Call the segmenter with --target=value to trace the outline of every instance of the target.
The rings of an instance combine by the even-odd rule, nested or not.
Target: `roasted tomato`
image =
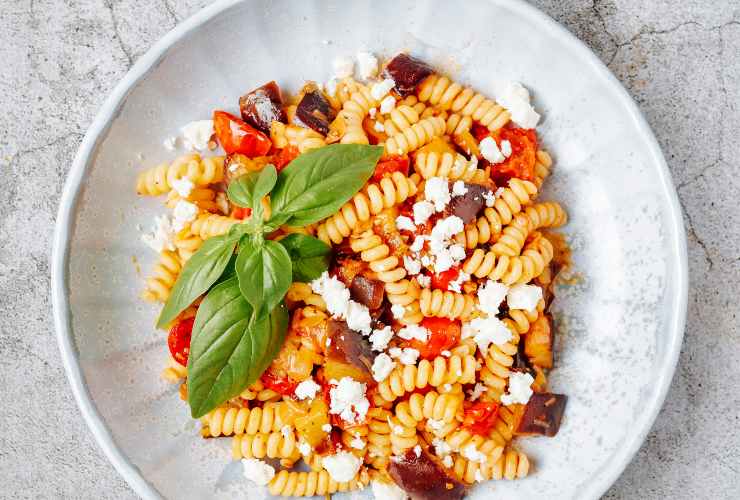
[[[273,161],[277,171],[279,172],[289,164],[293,160],[299,155],[299,151],[297,147],[290,145],[280,150],[274,155],[274,159]]]
[[[436,273],[431,276],[431,285],[433,289],[437,289],[447,291],[451,281],[454,281],[458,278],[460,269],[457,267],[453,267],[445,271],[440,273]]]
[[[226,112],[216,110],[213,115],[214,127],[217,139],[227,154],[240,153],[252,157],[265,155],[270,149],[272,144],[268,136],[256,129],[239,118]]]
[[[410,162],[408,156],[400,156],[398,157],[392,157],[379,162],[376,167],[373,176],[373,181],[380,181],[386,174],[390,174],[394,172],[400,172],[407,176],[408,176]]]
[[[173,359],[183,366],[187,366],[189,356],[189,352],[192,330],[195,318],[191,317],[180,321],[171,328],[168,337],[168,346]]]
[[[233,209],[231,216],[233,218],[243,220],[251,216],[251,208],[249,208],[237,207]]]
[[[481,435],[487,435],[495,424],[498,413],[499,403],[493,402],[477,402],[464,409],[464,415],[463,426],[470,430],[470,432]]]
[[[282,395],[293,395],[296,387],[299,384],[286,375],[281,376],[277,375],[269,369],[261,375],[261,380],[266,388],[270,389]]]
[[[538,143],[536,131],[532,129],[525,129],[510,127],[506,127],[496,132],[490,132],[484,127],[477,125],[473,129],[473,134],[479,142],[488,136],[493,137],[500,149],[502,141],[508,141],[511,146],[511,154],[503,162],[491,165],[491,177],[497,185],[505,185],[512,177],[533,181],[534,177],[534,170]]]
[[[417,349],[422,359],[432,359],[440,355],[441,351],[448,350],[454,346],[459,342],[461,335],[461,326],[459,321],[452,321],[446,318],[439,318],[429,317],[423,319],[421,323],[422,327],[426,328],[430,331],[430,335],[426,342],[422,342],[416,339],[412,339],[409,343],[410,347]]]

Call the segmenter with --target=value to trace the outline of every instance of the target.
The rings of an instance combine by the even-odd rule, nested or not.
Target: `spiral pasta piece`
[[[395,135],[389,137],[385,144],[385,153],[391,155],[401,155],[415,150],[430,142],[433,138],[443,135],[446,129],[446,125],[444,119],[437,117],[430,117],[422,120],[410,127]]]
[[[514,405],[510,406],[500,406],[498,411],[496,420],[493,428],[489,433],[489,439],[502,446],[508,444],[513,438],[517,418],[512,409]]]
[[[423,81],[417,89],[417,95],[420,101],[429,103],[438,109],[451,111],[478,122],[492,131],[498,130],[508,123],[511,117],[510,113],[492,100],[443,76],[432,74]]]
[[[298,449],[295,434],[291,428],[289,433],[274,432],[267,434],[260,433],[254,434],[243,434],[234,436],[232,446],[232,455],[234,459],[249,458],[281,458],[290,459],[294,461],[301,457]]]
[[[470,318],[475,308],[475,299],[470,295],[436,289],[432,290],[426,288],[421,290],[419,301],[420,310],[423,316],[430,317],[444,317],[452,320],[457,319],[465,320]]]
[[[537,236],[526,245],[521,255],[516,257],[510,257],[505,255],[499,256],[492,252],[486,252],[481,249],[476,249],[462,266],[463,271],[479,278],[487,278],[500,281],[508,285],[523,283],[527,283],[541,274],[552,259],[554,251],[551,243],[545,237]]]
[[[427,116],[421,116],[427,107],[425,103],[419,101],[418,96],[411,94],[397,102],[397,106],[406,105],[412,107],[416,111],[420,118],[424,118]]]
[[[431,419],[448,423],[454,420],[459,410],[461,410],[464,397],[463,393],[451,394],[442,394],[432,390],[425,394],[415,393],[411,394],[408,400],[400,402],[396,405],[395,412],[396,417],[404,426],[415,427],[420,422],[425,419]]]
[[[177,191],[173,190],[169,192],[165,204],[168,208],[174,208],[180,200],[188,201],[196,205],[201,210],[211,212],[218,212],[219,210],[218,202],[216,200],[216,193],[213,189],[202,187],[197,187],[192,189],[186,197],[182,197]]]
[[[535,169],[535,178],[534,182],[538,189],[542,186],[545,180],[549,174],[552,166],[552,158],[548,153],[542,150],[538,150],[536,154]]]
[[[404,315],[400,322],[406,324],[418,324],[423,318],[419,305],[418,299],[420,295],[420,288],[416,282],[408,279],[405,279],[395,282],[386,283],[385,290],[388,301],[393,305],[399,305],[404,306]]]
[[[368,221],[372,215],[376,215],[383,210],[404,202],[404,201],[417,193],[417,180],[414,176],[408,177],[399,172],[394,172],[389,176],[384,177],[377,183],[370,183],[363,190],[359,192],[349,201],[342,206],[336,214],[324,220],[316,229],[316,236],[327,244],[339,244],[362,222]]]
[[[401,266],[398,257],[391,255],[390,247],[384,243],[381,237],[369,230],[357,236],[352,237],[350,245],[353,251],[359,253],[362,260],[368,263],[371,270],[376,273],[379,280],[385,283],[391,283],[399,281],[406,276],[406,272],[405,268]]]
[[[371,407],[367,414],[367,419],[368,433],[367,440],[368,444],[366,461],[379,470],[387,467],[391,452],[391,427],[388,421],[392,415],[387,409],[376,407]]]
[[[415,424],[410,426],[404,425],[397,417],[393,416],[389,419],[389,424],[391,431],[390,437],[391,445],[391,450],[394,455],[398,456],[403,455],[406,451],[415,447],[418,443],[418,438]]]
[[[296,126],[297,125],[287,125],[284,132],[287,143],[297,147],[300,153],[303,153],[312,149],[315,149],[326,145],[326,141],[323,135],[309,128]]]
[[[216,236],[226,234],[232,226],[241,222],[239,219],[229,217],[216,214],[201,214],[190,224],[190,232],[204,240]]]
[[[169,296],[171,289],[174,285],[182,268],[182,262],[176,253],[171,251],[166,250],[160,253],[159,260],[155,266],[153,271],[153,275],[145,280],[145,289],[142,294],[142,298],[148,301],[158,301],[165,302]]]
[[[431,361],[422,359],[417,366],[411,365],[402,365],[395,368],[385,380],[378,384],[377,389],[380,396],[387,401],[392,401],[416,389],[422,389],[428,386],[436,387],[448,383],[452,384],[457,383],[471,383],[475,380],[476,370],[476,362],[474,356],[457,356],[453,355],[448,358],[441,356],[435,358]]]
[[[510,320],[509,326],[517,331],[520,335],[528,332],[532,323],[534,323],[545,308],[545,302],[541,299],[534,310],[530,311],[518,309],[510,309],[507,314]]]
[[[321,310],[326,310],[326,306],[325,302],[321,296],[313,292],[313,291],[308,283],[293,282],[290,286],[286,295],[286,303],[290,306],[296,303],[301,302],[307,305],[313,306]]]
[[[365,86],[358,84],[357,89],[353,92],[348,100],[344,102],[342,108],[338,113],[336,118],[330,127],[329,133],[327,137],[329,143],[338,141],[344,144],[368,144],[369,141],[363,127],[363,121],[371,108],[377,107],[379,103],[372,95],[369,89]]]
[[[182,263],[187,262],[194,253],[199,249],[203,242],[202,238],[196,235],[191,234],[189,230],[186,229],[175,234],[173,238],[172,242]]]
[[[351,77],[347,77],[335,82],[334,87],[331,92],[326,91],[325,96],[332,107],[337,111],[341,110],[345,103],[351,99],[353,93],[359,89],[360,84]]]
[[[211,437],[225,436],[245,434],[266,434],[281,431],[284,426],[293,424],[286,417],[288,413],[287,408],[283,402],[267,403],[262,407],[248,408],[234,408],[220,407],[201,417],[201,423]]]
[[[504,450],[504,447],[493,440],[487,438],[471,432],[466,428],[460,427],[446,437],[445,440],[452,450],[459,451],[464,453],[466,448],[472,448],[486,456],[486,461],[490,463],[495,463],[499,458]]]
[[[161,374],[162,378],[167,381],[171,383],[175,383],[179,382],[183,380],[187,377],[187,367],[182,365],[176,361],[170,356],[166,366],[163,370]]]
[[[404,104],[399,104],[390,113],[389,118],[382,122],[385,133],[389,136],[392,136],[401,133],[419,121],[420,118],[418,112],[411,106]]]
[[[525,477],[529,474],[530,464],[528,457],[520,451],[512,449],[507,449],[501,457],[497,460],[492,468],[492,479],[499,480],[504,479],[509,480],[520,479]]]
[[[366,470],[362,470],[350,481],[341,483],[334,481],[326,470],[305,472],[282,470],[268,483],[268,489],[271,495],[301,497],[307,497],[319,495],[327,495],[339,492],[353,491],[364,488],[370,481],[369,475]]]
[[[174,181],[187,178],[196,186],[205,186],[222,181],[224,172],[224,157],[220,156],[212,157],[202,157],[197,154],[190,154],[179,157],[170,163],[163,163],[140,173],[137,179],[137,194],[154,196],[168,193],[171,189]]]
[[[462,180],[467,182],[483,184],[487,178],[484,171],[477,168],[477,162],[467,160],[461,155],[457,153],[430,151],[432,152],[421,151],[416,154],[415,161],[415,167],[423,179],[428,179],[434,177],[446,177],[452,180]]]

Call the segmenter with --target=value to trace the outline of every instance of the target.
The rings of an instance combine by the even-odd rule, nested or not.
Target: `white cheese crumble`
[[[395,221],[396,225],[399,230],[415,231],[416,227],[411,218],[402,215],[397,217]]]
[[[410,255],[404,255],[403,258],[404,267],[410,275],[415,275],[420,273],[422,265],[421,262]]]
[[[311,445],[304,441],[301,441],[298,445],[298,449],[300,453],[304,456],[307,456],[311,454],[312,450],[312,449]]]
[[[432,444],[435,449],[435,453],[440,456],[449,455],[453,451],[449,443],[442,439],[438,438],[433,438]],[[430,428],[437,431],[442,429],[444,426],[444,422],[440,420],[435,420],[429,419],[428,422]],[[434,422],[434,425],[431,423]]]
[[[377,101],[381,101],[385,97],[395,85],[394,80],[390,79],[385,79],[372,85],[370,92],[372,97]]]
[[[473,462],[477,462],[482,463],[486,462],[487,458],[485,454],[479,451],[474,443],[470,443],[461,450],[461,455],[465,458]]]
[[[184,145],[187,149],[200,151],[204,151],[208,149],[208,144],[214,133],[213,120],[202,120],[191,122],[181,128]]]
[[[423,248],[425,240],[426,242],[426,237],[423,235],[419,235],[417,236],[416,236],[411,246],[409,247],[412,252],[420,252]]]
[[[417,444],[413,449],[414,452],[417,457],[420,457],[421,453],[422,450],[420,445]]]
[[[169,217],[165,215],[155,217],[155,226],[151,234],[143,234],[140,239],[157,253],[160,253],[164,250],[175,251],[174,241],[173,243],[174,232]]]
[[[183,178],[173,180],[171,183],[171,187],[177,192],[180,197],[187,198],[191,193],[194,187],[194,183],[187,177],[181,177]]]
[[[501,152],[496,142],[493,138],[489,136],[480,141],[479,147],[482,156],[491,163],[494,164],[500,163],[505,160],[505,156]]]
[[[333,59],[332,66],[334,72],[334,76],[339,79],[346,78],[352,76],[354,72],[354,63],[350,57],[346,56],[339,56]]]
[[[499,345],[504,344],[512,339],[512,333],[504,323],[494,316],[487,318],[476,318],[462,325],[462,338],[466,338],[473,337],[481,352],[485,353],[488,347],[492,343]]]
[[[453,183],[452,194],[452,196],[461,196],[465,195],[468,191],[467,187],[465,185],[464,181],[458,180]]]
[[[417,349],[409,348],[401,348],[395,347],[388,350],[391,357],[398,359],[401,364],[406,365],[414,365],[419,357],[419,352]]]
[[[507,303],[510,309],[521,309],[530,312],[535,310],[539,301],[541,300],[543,296],[542,290],[539,286],[533,285],[519,284],[510,288],[506,297]]]
[[[372,320],[369,312],[369,308],[363,304],[350,300],[347,307],[346,318],[346,322],[350,329],[361,332],[366,335],[370,334],[372,330],[371,323]]]
[[[359,436],[355,436],[350,442],[350,447],[354,448],[355,449],[362,450],[365,446],[366,444],[364,440]]]
[[[527,129],[535,128],[539,122],[540,116],[530,104],[530,96],[527,89],[517,82],[507,82],[502,85],[498,84],[494,89],[495,100],[510,112],[513,122],[520,127]]]
[[[476,482],[483,482],[485,479],[480,469],[476,469],[475,473],[474,478]]]
[[[479,302],[478,307],[481,311],[485,312],[489,317],[497,315],[501,304],[505,298],[509,289],[508,285],[489,279],[478,289],[477,294]]]
[[[328,310],[332,315],[341,319],[345,319],[349,327],[366,335],[370,334],[371,330],[371,319],[368,308],[362,304],[350,300],[350,292],[340,280],[331,276],[325,271],[320,277],[310,283],[312,290],[323,298],[326,304]]]
[[[434,204],[434,207],[437,212],[442,212],[451,200],[449,188],[449,180],[443,177],[433,177],[426,180],[424,192],[426,200]]]
[[[404,318],[406,310],[404,306],[399,304],[395,304],[391,306],[391,312],[393,316],[394,319],[400,320]]]
[[[366,80],[376,76],[378,71],[378,60],[372,53],[364,51],[360,51],[356,54],[359,75],[361,79]]]
[[[164,147],[169,151],[173,151],[177,148],[178,139],[176,136],[172,136],[164,139],[163,144]]]
[[[323,457],[322,462],[323,468],[328,471],[331,478],[337,482],[346,482],[352,480],[359,470],[361,463],[360,459],[350,452],[339,452],[335,454]]]
[[[440,353],[442,356],[450,358],[449,357],[451,356],[451,352],[448,350],[442,350]]]
[[[507,406],[514,404],[527,404],[533,392],[530,385],[534,382],[534,378],[529,373],[515,372],[511,372],[509,377],[508,386],[509,384],[508,393],[501,396],[501,403]]]
[[[385,132],[385,128],[382,122],[378,121],[374,123],[373,127],[376,132]]]
[[[284,425],[280,430],[281,433],[283,437],[287,439],[291,434],[291,427],[288,425]]]
[[[414,223],[418,225],[426,223],[431,215],[434,213],[435,209],[434,205],[427,201],[421,201],[413,204]]]
[[[426,275],[421,275],[421,274],[416,276],[417,281],[419,285],[423,288],[429,288],[431,285],[431,277]]]
[[[440,273],[446,271],[465,258],[465,250],[463,246],[458,244],[451,244],[450,239],[455,235],[463,231],[464,227],[463,221],[459,217],[452,215],[437,222],[432,230],[430,238],[430,246],[431,252],[435,258],[434,265],[435,272]]]
[[[405,491],[396,485],[396,483],[373,480],[371,483],[372,492],[375,500],[406,500],[408,497]]]
[[[503,195],[505,188],[503,187],[498,187],[494,193],[494,196],[497,198]]]
[[[396,105],[396,101],[394,97],[390,95],[388,95],[381,100],[380,107],[380,114],[388,114],[394,109]]]
[[[330,433],[332,430],[332,425],[330,424],[323,424],[321,428],[323,432]]]
[[[463,271],[460,271],[456,279],[449,282],[448,285],[448,290],[459,293],[462,293],[462,286],[465,282],[469,281],[471,276]],[[453,252],[453,256],[457,256],[457,252]],[[454,250],[457,250],[458,246],[454,246]]]
[[[418,325],[412,324],[402,328],[398,331],[397,336],[405,340],[410,340],[414,339],[418,340],[422,342],[426,342],[428,338],[430,333],[428,329]]]
[[[298,384],[295,389],[295,396],[300,400],[310,399],[314,399],[316,395],[321,388],[312,378],[303,381]]]
[[[500,150],[503,155],[507,158],[511,156],[512,152],[512,147],[510,141],[506,140],[502,140],[500,147]]]
[[[246,478],[258,485],[263,486],[268,484],[275,475],[275,468],[261,460],[252,458],[248,458],[246,459],[242,459],[243,473]]]
[[[369,402],[365,396],[366,385],[358,382],[349,377],[344,377],[334,386],[335,381],[331,381],[333,386],[330,390],[330,406],[329,413],[334,414],[338,414],[344,421],[353,423],[364,421],[366,415],[369,408]]]
[[[396,364],[386,353],[382,353],[377,355],[373,363],[372,368],[372,372],[374,380],[378,382],[381,382],[385,380],[396,366]]]
[[[471,392],[470,390],[469,396],[471,401],[475,401],[480,398],[480,397],[483,393],[487,392],[487,390],[486,386],[482,383],[476,383],[476,384],[472,390]]]
[[[185,200],[179,200],[176,205],[173,211],[173,221],[172,226],[175,231],[181,231],[188,223],[194,221],[198,212],[198,208],[196,205]]]
[[[493,207],[495,203],[495,199],[499,195],[490,191],[487,191],[483,193],[484,200],[485,198],[485,203],[487,207]]]
[[[390,326],[386,326],[382,329],[375,329],[369,337],[372,349],[376,351],[381,351],[385,350],[393,335],[393,332]],[[398,306],[402,308],[401,315],[401,319],[406,311],[402,306]],[[392,309],[397,306],[394,305],[391,309],[395,317],[396,312]]]
[[[443,457],[442,462],[444,466],[448,468],[452,468],[454,464],[453,459],[451,455],[447,455]],[[478,472],[480,471],[475,471]]]

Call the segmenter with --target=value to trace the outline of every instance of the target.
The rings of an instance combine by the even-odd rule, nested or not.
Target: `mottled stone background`
[[[683,206],[689,241],[690,289],[687,332],[679,364],[667,401],[644,446],[605,498],[740,498],[740,321],[738,317],[740,269],[740,216],[737,209],[740,190],[736,158],[740,157],[740,2],[736,0],[537,0],[533,3],[555,18],[591,47],[621,80],[646,115],[665,153]],[[10,498],[134,498],[134,494],[109,464],[89,434],[74,401],[64,375],[53,331],[49,290],[49,258],[55,215],[62,185],[79,142],[103,100],[136,59],[171,28],[209,2],[202,0],[0,0],[0,233],[0,496]]]

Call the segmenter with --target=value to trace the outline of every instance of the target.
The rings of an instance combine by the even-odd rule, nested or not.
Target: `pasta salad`
[[[169,362],[162,375],[178,386],[205,438],[231,438],[233,458],[242,460],[246,477],[280,496],[314,496],[371,487],[377,498],[461,498],[476,481],[522,479],[533,467],[514,439],[531,435],[554,436],[559,430],[567,396],[548,392],[547,373],[553,366],[554,326],[549,312],[556,275],[567,263],[567,251],[555,229],[568,221],[560,204],[537,197],[553,165],[535,130],[540,118],[525,88],[514,81],[495,85],[492,99],[439,73],[423,61],[402,52],[381,66],[371,53],[358,54],[360,78],[354,78],[352,59],[335,60],[336,77],[324,85],[308,81],[296,96],[286,98],[276,82],[270,82],[240,97],[238,115],[217,109],[211,118],[184,126],[183,138],[164,141],[169,150],[181,140],[189,153],[139,173],[136,189],[140,195],[164,196],[171,213],[157,218],[154,232],[142,239],[160,255],[143,293],[145,299],[164,303],[156,325],[168,331]]]

